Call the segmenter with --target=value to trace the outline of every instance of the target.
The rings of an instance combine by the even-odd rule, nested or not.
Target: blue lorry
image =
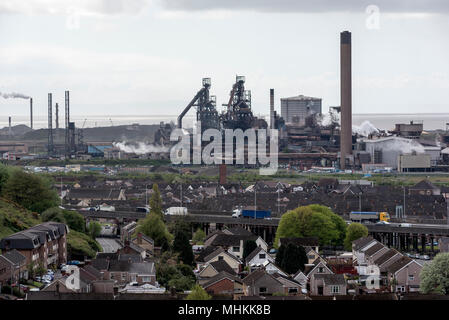
[[[270,219],[271,217],[271,211],[267,210],[259,210],[241,209],[237,209],[233,211],[232,217],[237,218],[241,217],[246,218],[266,219]]]

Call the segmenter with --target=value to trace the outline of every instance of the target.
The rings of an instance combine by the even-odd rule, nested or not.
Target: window
[[[298,288],[296,287],[292,287],[294,288],[289,288],[288,291],[288,293],[297,293],[298,292]]]
[[[267,292],[267,288],[265,287],[260,287],[259,289],[259,293],[266,293]]]
[[[218,256],[218,259],[219,261],[224,259],[224,257],[222,256]]]
[[[126,273],[121,273],[121,278],[124,282],[126,279]]]
[[[409,280],[412,281],[414,280],[414,275],[409,275]]]
[[[232,249],[233,252],[239,252],[240,251],[240,247],[236,246],[235,245]]]
[[[340,293],[340,287],[338,286],[332,286],[331,288],[331,292],[334,293]]]
[[[318,267],[318,273],[324,273],[324,267]]]
[[[259,259],[265,259],[266,258],[266,254],[259,254]]]
[[[142,282],[151,282],[151,277],[149,276],[143,276],[142,278]]]

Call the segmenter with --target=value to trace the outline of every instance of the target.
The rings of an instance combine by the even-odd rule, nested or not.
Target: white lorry
[[[188,211],[186,207],[170,207],[165,211],[165,215],[187,215]]]

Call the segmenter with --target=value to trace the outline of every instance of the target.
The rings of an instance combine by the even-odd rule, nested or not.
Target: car
[[[430,260],[430,257],[427,255],[421,255],[419,258],[423,260]]]
[[[274,248],[270,249],[269,252],[270,254],[274,254],[277,253],[277,250]]]
[[[61,269],[67,266],[67,265],[63,263],[64,264],[60,264],[59,269]]]
[[[409,223],[401,223],[400,222],[399,227],[411,227],[411,224]]]
[[[35,281],[40,282],[42,281],[42,278],[40,276],[36,276],[34,279]]]
[[[68,265],[79,265],[80,263],[80,261],[76,260],[70,260],[72,261],[68,261],[67,264]]]
[[[391,224],[389,222],[385,221],[379,221],[375,223],[378,225],[386,225]]]

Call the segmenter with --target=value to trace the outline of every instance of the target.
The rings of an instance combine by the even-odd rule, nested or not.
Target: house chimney
[[[348,30],[340,33],[340,65],[341,107],[340,105],[341,111],[340,146],[340,165],[341,169],[345,169],[346,165],[346,156],[352,154],[352,90],[351,67],[351,34]]]
[[[137,235],[137,242],[138,244],[142,244],[142,234],[140,231]]]

